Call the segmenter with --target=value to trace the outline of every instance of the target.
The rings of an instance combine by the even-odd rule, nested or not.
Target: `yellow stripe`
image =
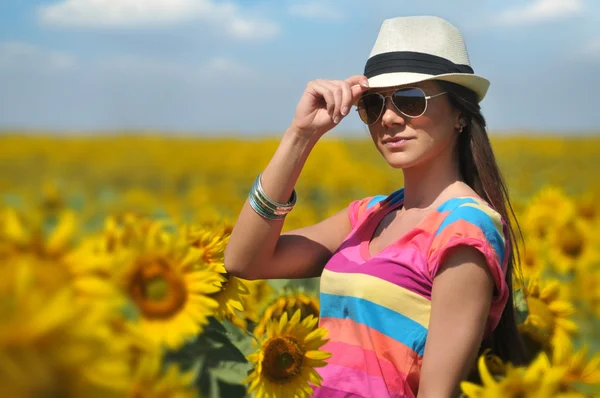
[[[326,269],[322,272],[320,289],[322,293],[344,296],[349,296],[364,299],[399,313],[405,316],[427,328],[429,323],[431,306],[430,301],[426,298],[399,286],[374,276],[357,273],[341,273],[330,271]]]
[[[503,244],[505,240],[503,230],[503,225],[501,219],[501,215],[496,211],[485,204],[478,203],[478,204],[469,203],[461,204],[461,208],[463,206],[473,207],[478,209],[489,215],[493,222],[498,232],[502,239]]]

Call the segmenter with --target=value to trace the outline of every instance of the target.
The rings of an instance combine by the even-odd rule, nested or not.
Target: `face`
[[[408,118],[397,110],[390,98],[386,98],[386,104],[382,114],[376,123],[368,126],[374,143],[385,159],[392,167],[406,169],[420,164],[443,154],[451,154],[458,135],[457,131],[460,121],[460,112],[450,105],[447,93],[427,100],[427,108],[424,114],[416,118]],[[396,89],[403,87],[419,87],[425,92],[426,96],[434,95],[443,92],[440,85],[434,81],[428,81],[402,86],[379,89],[372,89],[367,92],[378,92],[388,96]],[[408,139],[400,144],[386,144],[387,139],[404,137]]]

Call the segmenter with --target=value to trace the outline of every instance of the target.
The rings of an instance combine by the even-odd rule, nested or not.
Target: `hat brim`
[[[395,73],[387,73],[368,78],[369,88],[383,88],[404,85],[432,80],[442,80],[458,84],[472,90],[477,94],[479,103],[483,100],[488,90],[490,83],[488,80],[480,76],[473,74],[455,73],[435,75],[405,72],[399,72]]]

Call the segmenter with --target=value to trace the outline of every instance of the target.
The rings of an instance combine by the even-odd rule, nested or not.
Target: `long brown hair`
[[[504,361],[508,361],[516,365],[526,365],[532,358],[526,347],[523,338],[518,330],[513,299],[513,277],[520,277],[519,260],[519,251],[516,244],[517,237],[522,235],[510,201],[506,184],[495,158],[486,128],[486,122],[479,106],[475,92],[460,85],[444,81],[437,81],[443,90],[448,92],[448,98],[451,105],[462,112],[466,125],[458,137],[457,146],[460,172],[465,182],[495,209],[506,222],[509,233],[510,249],[508,255],[508,265],[506,273],[506,280],[509,290],[509,298],[497,327],[488,339],[482,343],[480,354],[488,347]],[[513,219],[519,229],[518,235],[513,228]]]

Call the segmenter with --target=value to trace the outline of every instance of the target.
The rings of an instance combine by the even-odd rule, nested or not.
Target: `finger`
[[[343,95],[342,96],[341,113],[344,117],[348,114],[353,102],[353,97],[352,90],[349,84],[345,81],[341,81],[340,86],[341,86]]]
[[[363,75],[355,75],[345,80],[350,86],[352,97],[351,101],[352,105],[357,105],[361,95],[369,89],[368,79]]]
[[[341,120],[342,116],[341,112],[343,93],[342,89],[338,83],[334,81],[324,81],[322,84],[329,88],[332,93],[334,97],[335,103],[334,111],[332,117],[332,121],[337,124]]]
[[[359,86],[365,88],[363,89],[367,89],[369,86],[367,77],[363,75],[355,75],[350,77],[345,80],[351,87],[354,86]]]
[[[314,81],[311,85],[312,89],[325,100],[325,104],[327,111],[333,120],[333,114],[335,107],[335,100],[332,92],[328,88],[318,81]]]

